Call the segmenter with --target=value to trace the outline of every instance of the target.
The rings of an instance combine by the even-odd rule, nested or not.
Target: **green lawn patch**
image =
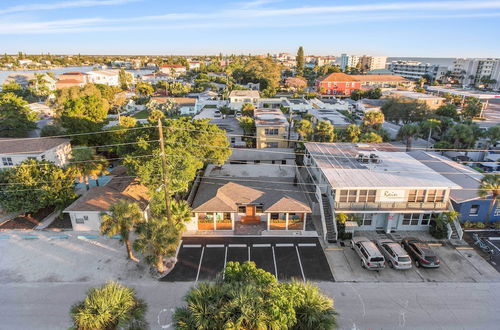
[[[143,110],[133,115],[134,118],[139,119],[147,119],[149,116],[149,111],[147,110]]]

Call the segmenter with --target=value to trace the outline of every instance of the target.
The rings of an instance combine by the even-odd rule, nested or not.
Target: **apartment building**
[[[166,74],[176,77],[186,74],[187,70],[185,66],[177,64],[169,64],[165,65],[161,65],[159,69],[160,72]]]
[[[120,86],[119,75],[120,70],[100,70],[96,71],[91,71],[86,73],[87,77],[87,82],[90,83],[98,84],[102,84],[110,86]],[[130,73],[127,74],[131,75]]]
[[[456,58],[453,64],[452,75],[465,87],[469,86],[490,88],[494,90],[500,90],[500,59],[488,58],[489,59],[475,58]]]
[[[330,218],[323,216],[323,222],[333,222],[337,214],[344,213],[351,219],[359,220],[358,230],[380,230],[386,232],[402,230],[427,230],[432,216],[451,209],[450,189],[460,189],[461,187],[406,153],[401,151],[390,144],[340,143],[307,143],[304,159],[311,182],[316,183],[316,196],[325,212]],[[335,230],[336,226],[332,225],[330,230]],[[329,237],[336,237],[335,233]]]
[[[341,70],[345,70],[348,67],[355,67],[358,65],[360,58],[359,56],[343,54],[341,54],[340,62],[340,66]]]
[[[317,92],[321,94],[324,97],[333,96],[346,97],[350,96],[353,90],[379,88],[383,89],[390,88],[396,88],[400,87],[407,88],[411,87],[414,83],[398,75],[349,75],[342,73],[332,73],[318,79],[315,84]]]
[[[431,81],[440,80],[443,78],[448,70],[448,67],[415,61],[394,61],[388,64],[388,70],[396,74],[408,79],[412,79],[417,80],[424,77],[429,77]]]
[[[359,58],[359,62],[361,65],[362,70],[368,71],[385,69],[386,65],[387,57],[385,56],[372,56],[364,55]]]
[[[229,95],[229,105],[231,109],[236,110],[240,110],[244,103],[250,103],[254,105],[254,106],[258,106],[258,103],[260,99],[260,95],[259,91],[255,90],[233,90]]]
[[[290,125],[281,110],[279,109],[260,108],[254,110],[254,115],[256,131],[256,148],[285,148],[289,147],[287,139],[288,139],[288,130]]]

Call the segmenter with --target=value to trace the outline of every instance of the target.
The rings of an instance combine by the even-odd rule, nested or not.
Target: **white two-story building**
[[[333,217],[342,213],[359,222],[359,230],[379,230],[387,233],[400,230],[427,230],[433,213],[437,214],[451,210],[450,197],[450,190],[462,188],[456,184],[408,154],[389,144],[339,143],[305,143],[306,149],[304,159],[309,174],[316,186],[317,199],[322,204],[324,209],[330,210]]]

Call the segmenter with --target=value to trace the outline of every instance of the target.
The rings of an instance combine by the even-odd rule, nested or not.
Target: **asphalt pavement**
[[[335,307],[338,313],[338,325],[340,329],[497,329],[500,319],[498,311],[500,304],[500,283],[354,283],[322,282],[318,284],[322,291],[335,299]],[[68,313],[71,305],[83,298],[87,289],[100,283],[12,283],[0,285],[0,329],[23,330],[67,329],[72,324]],[[135,288],[139,297],[144,298],[149,306],[147,317],[152,329],[173,329],[170,317],[175,308],[183,304],[182,298],[194,283],[190,282],[178,283],[155,283],[143,284],[135,282],[125,284]]]

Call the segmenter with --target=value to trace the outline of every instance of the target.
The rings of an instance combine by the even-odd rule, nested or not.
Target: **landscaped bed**
[[[70,217],[68,213],[63,213],[55,219],[47,228],[48,229],[62,230],[67,229],[71,230],[72,226]]]
[[[146,119],[148,118],[150,114],[148,110],[142,110],[138,112],[133,115],[134,118],[139,119]]]
[[[54,211],[54,207],[49,207],[40,210],[30,216],[19,216],[8,221],[3,223],[0,227],[1,230],[15,229],[28,230],[35,228],[42,220]]]

